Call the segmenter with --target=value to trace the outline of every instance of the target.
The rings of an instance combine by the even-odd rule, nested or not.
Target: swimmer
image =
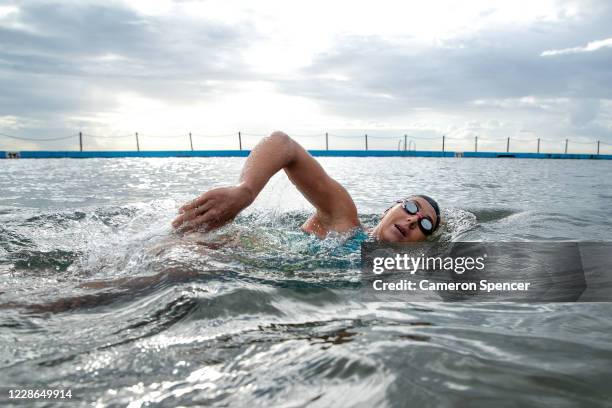
[[[303,195],[315,207],[315,213],[301,226],[302,230],[323,239],[331,232],[348,233],[361,227],[356,207],[350,195],[342,185],[328,175],[322,167],[305,149],[283,132],[276,131],[264,139],[252,150],[243,167],[238,184],[234,186],[215,188],[204,193],[181,207],[178,215],[172,222],[173,227],[182,231],[189,231],[202,228],[207,231],[216,229],[230,222],[245,208],[251,204],[273,175],[283,169],[291,181]],[[413,242],[426,240],[436,230],[440,223],[440,210],[436,201],[425,195],[414,195],[397,201],[393,206],[387,209],[378,225],[367,233],[376,240],[390,242]]]

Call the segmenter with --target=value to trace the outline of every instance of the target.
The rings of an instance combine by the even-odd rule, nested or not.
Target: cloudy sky
[[[195,149],[237,148],[237,131],[243,131],[245,147],[251,147],[259,137],[276,129],[284,130],[309,148],[324,148],[324,132],[330,133],[330,148],[362,148],[364,133],[369,134],[369,148],[395,149],[404,133],[421,149],[439,149],[441,136],[446,134],[448,150],[470,150],[477,135],[480,150],[505,150],[507,136],[511,138],[511,150],[532,151],[539,136],[544,151],[562,151],[568,137],[571,151],[594,151],[596,139],[611,145],[602,145],[602,153],[612,151],[612,3],[607,1],[430,1],[426,2],[376,1],[178,1],[162,0],[88,1],[0,1],[0,134],[0,149],[78,149],[76,133],[85,133],[85,149],[134,149],[134,132],[139,132],[141,149],[189,148],[187,133],[192,132]],[[40,139],[33,141],[11,139],[5,136]]]

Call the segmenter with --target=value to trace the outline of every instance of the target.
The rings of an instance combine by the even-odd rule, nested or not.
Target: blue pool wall
[[[612,155],[547,153],[480,152],[420,151],[374,150],[308,150],[313,156],[322,157],[452,157],[475,158],[516,158],[539,159],[581,159],[612,160]],[[248,150],[177,150],[173,151],[50,151],[0,151],[0,158],[20,158],[24,159],[51,158],[127,158],[131,157],[146,158],[191,157],[246,157],[251,152]]]

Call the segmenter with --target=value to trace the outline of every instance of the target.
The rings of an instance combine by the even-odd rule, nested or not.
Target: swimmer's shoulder
[[[316,212],[300,227],[305,232],[310,233],[321,239],[323,239],[327,237],[329,233],[350,234],[355,230],[361,229],[361,224],[357,216],[338,217],[331,219],[326,219]]]

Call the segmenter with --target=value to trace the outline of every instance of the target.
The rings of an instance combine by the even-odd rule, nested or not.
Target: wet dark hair
[[[433,230],[434,231],[438,228],[440,221],[440,211],[438,203],[432,198],[426,195],[421,194],[417,195],[415,195],[424,199],[434,208],[436,215],[436,223]]]

